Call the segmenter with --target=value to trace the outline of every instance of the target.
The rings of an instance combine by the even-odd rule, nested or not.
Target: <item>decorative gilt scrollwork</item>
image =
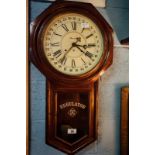
[[[69,108],[68,115],[73,118],[74,117],[77,115],[77,110],[75,108],[71,108],[70,110]]]

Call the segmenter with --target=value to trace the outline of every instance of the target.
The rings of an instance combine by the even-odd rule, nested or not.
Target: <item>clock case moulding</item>
[[[88,3],[75,2],[67,1],[56,1],[40,14],[30,25],[30,39],[29,46],[30,44],[29,56],[29,60],[44,74],[47,79],[46,94],[46,143],[68,154],[73,154],[92,142],[96,140],[97,136],[97,128],[98,124],[97,121],[98,89],[98,79],[112,63],[113,57],[113,39],[112,34],[113,30],[92,4]],[[90,71],[82,75],[77,76],[66,75],[54,69],[50,64],[44,55],[43,46],[41,38],[42,33],[44,29],[50,20],[54,17],[60,14],[67,13],[71,13],[78,13],[86,16],[96,23],[102,33],[104,41],[104,51],[102,56],[98,64]],[[63,101],[63,98],[60,99],[62,93],[64,93],[69,99],[72,95],[72,101],[80,101],[79,96],[86,95],[84,100],[88,102],[88,114],[84,117],[88,117],[87,122],[88,128],[85,135],[81,137],[73,142],[70,142],[60,137],[57,133],[57,129],[59,122],[58,113],[60,113],[58,109],[58,100]],[[77,123],[79,128],[83,127],[78,121]]]

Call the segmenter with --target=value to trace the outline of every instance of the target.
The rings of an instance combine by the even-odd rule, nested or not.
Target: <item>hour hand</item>
[[[79,46],[79,45],[73,43],[73,47],[77,47],[81,52],[85,54],[85,53]],[[80,46],[81,46],[81,45],[80,44]]]
[[[75,47],[79,46],[77,47],[83,47],[84,49],[89,48],[96,46],[95,44],[82,45],[76,44],[75,43]]]
[[[74,43],[73,42],[73,46],[76,47],[81,47],[85,48],[86,45],[81,45]]]

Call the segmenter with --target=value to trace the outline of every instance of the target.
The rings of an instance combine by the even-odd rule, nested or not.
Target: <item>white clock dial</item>
[[[92,70],[99,62],[103,54],[104,49],[103,44],[103,38],[101,33],[98,27],[92,20],[85,16],[80,14],[74,13],[68,13],[61,15],[57,16],[53,19],[50,21],[43,34],[43,43],[44,53],[49,63],[58,71],[64,74],[71,75],[81,75],[86,73]]]

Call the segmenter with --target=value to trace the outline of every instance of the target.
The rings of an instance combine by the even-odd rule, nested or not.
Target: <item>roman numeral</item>
[[[59,36],[63,36],[57,33],[53,32],[53,34]]]
[[[65,56],[58,61],[63,65],[65,65],[66,61],[67,61],[67,57]]]
[[[74,22],[71,22],[72,27],[73,31],[74,29],[75,31],[77,26],[75,20]]]
[[[81,32],[82,33],[85,31],[83,30],[88,30],[90,28],[86,28],[84,27]]]
[[[51,43],[51,46],[59,46],[59,42],[55,42],[57,43]]]
[[[63,51],[59,50],[53,53],[54,58],[55,57],[57,58],[63,53],[61,52]]]
[[[64,29],[64,30],[68,32],[69,30],[65,24],[62,24],[62,26]]]
[[[89,34],[91,35],[86,36],[86,39],[91,38],[89,37],[93,36],[93,34]]]
[[[90,45],[89,43],[87,47],[90,48],[88,47],[93,47],[97,45],[93,43],[90,43]]]
[[[86,63],[81,57],[81,61],[82,60],[85,65]]]
[[[76,66],[75,61],[76,60],[72,59],[72,68],[75,68]]]
[[[93,56],[93,54],[87,51],[85,54],[87,56],[91,59]]]
[[[51,53],[47,53],[47,56],[51,56]]]

